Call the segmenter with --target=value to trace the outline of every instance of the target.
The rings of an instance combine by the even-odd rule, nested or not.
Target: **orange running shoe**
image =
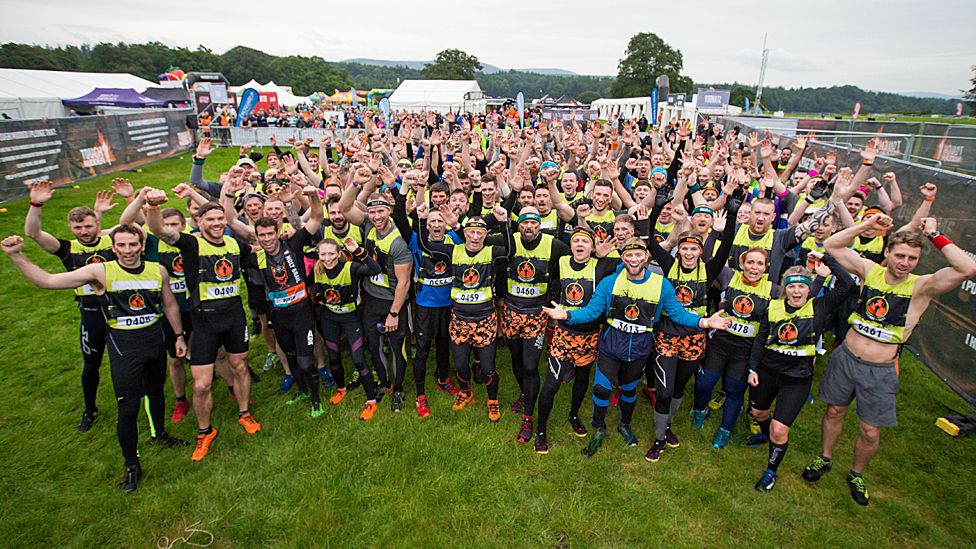
[[[192,461],[198,462],[203,460],[206,456],[213,441],[218,437],[218,429],[212,426],[210,434],[198,434],[197,437],[196,447],[192,455]]]
[[[338,388],[335,393],[330,399],[331,404],[338,405],[344,398],[347,392],[346,388]]]
[[[493,423],[497,423],[500,419],[501,415],[498,400],[487,400],[488,416],[489,420]]]
[[[244,429],[248,434],[253,435],[260,431],[261,427],[259,423],[258,423],[249,412],[239,417],[238,422]]]
[[[473,392],[469,391],[465,392],[460,390],[456,396],[452,409],[456,411],[463,409],[466,406],[474,403],[475,399],[474,400]]]
[[[370,420],[374,416],[376,412],[378,407],[376,401],[367,401],[363,410],[360,416],[360,420],[366,421]]]

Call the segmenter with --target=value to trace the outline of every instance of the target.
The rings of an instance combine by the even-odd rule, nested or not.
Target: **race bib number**
[[[425,286],[438,287],[446,286],[451,284],[453,280],[452,278],[421,278],[420,283]]]
[[[618,319],[613,319],[610,324],[614,328],[625,333],[635,334],[636,333],[644,333],[648,332],[648,328],[646,326],[625,322]]]
[[[487,300],[487,296],[486,292],[482,291],[476,291],[478,292],[462,293],[455,295],[455,301],[459,303],[477,303],[482,302]]]
[[[211,299],[217,299],[237,296],[239,291],[237,283],[224,286],[211,286],[207,288],[207,297]]]
[[[788,356],[811,356],[811,353],[805,350],[797,349],[789,349],[778,347],[767,347],[771,350]]]
[[[387,275],[383,273],[379,273],[372,276],[368,279],[374,284],[381,287],[389,287],[389,280]]]
[[[184,293],[187,291],[186,287],[186,283],[185,279],[171,279],[169,284],[173,293]]]
[[[353,309],[350,305],[346,305],[326,304],[327,308],[334,313],[339,314],[344,314],[349,312]]]
[[[741,323],[733,320],[727,329],[728,332],[744,337],[755,337],[756,329],[755,325]]]
[[[538,297],[542,295],[541,287],[533,285],[527,285],[512,283],[510,287],[510,293],[515,296],[530,298]]]
[[[116,320],[116,327],[122,329],[133,329],[138,328],[152,324],[157,319],[157,315],[153,314],[148,314],[146,315],[119,317]]]
[[[867,324],[860,321],[855,321],[852,326],[857,332],[867,337],[878,341],[887,342],[893,342],[895,336],[893,332],[885,329]]]

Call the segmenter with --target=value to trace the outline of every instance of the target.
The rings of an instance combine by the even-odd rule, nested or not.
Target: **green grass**
[[[976,511],[976,438],[952,440],[932,425],[937,416],[967,407],[926,368],[906,354],[902,360],[899,427],[883,431],[881,451],[867,473],[873,503],[859,508],[849,497],[843,477],[851,459],[856,422],[850,417],[838,448],[835,470],[813,487],[800,479],[799,471],[819,450],[820,401],[806,407],[797,421],[776,490],[762,496],[751,488],[764,466],[767,451],[740,445],[748,426],[741,422],[728,449],[716,452],[709,445],[718,420],[710,417],[703,432],[689,429],[690,390],[675,427],[683,443],[655,465],[642,460],[651,438],[653,415],[642,396],[634,420],[641,447],[625,449],[614,430],[618,412],[610,410],[611,434],[597,457],[587,459],[578,454],[586,441],[573,436],[564,420],[570,391],[560,391],[549,427],[550,455],[540,456],[514,440],[519,420],[506,409],[516,393],[506,350],[499,351],[503,421],[494,427],[486,419],[483,387],[476,386],[477,406],[453,414],[446,395],[429,391],[433,416],[421,422],[410,408],[394,417],[386,400],[372,423],[360,423],[361,390],[317,420],[287,405],[277,393],[280,370],[267,374],[254,388],[253,409],[264,430],[250,438],[234,423],[236,407],[222,388],[215,389],[214,423],[222,434],[203,463],[190,463],[190,450],[141,449],[145,476],[137,494],[126,497],[116,487],[122,473],[108,363],[104,363],[98,403],[102,413],[91,432],[80,436],[74,430],[81,408],[76,311],[70,292],[42,292],[27,285],[7,259],[0,259],[3,381],[0,385],[0,488],[0,544],[11,548],[43,545],[149,547],[184,535],[189,524],[212,533],[219,547],[306,546],[591,546],[757,547],[970,546],[976,538],[973,516]],[[109,176],[60,189],[44,211],[48,231],[67,236],[64,217],[70,206],[90,202],[95,190],[108,187]],[[161,161],[129,175],[136,187],[151,184],[168,188],[188,178],[189,156]],[[27,202],[22,199],[4,205],[8,211],[0,214],[0,234],[21,233]],[[222,149],[208,163],[207,178],[216,179],[218,164],[227,165],[236,153]],[[28,254],[47,269],[59,271],[59,263],[29,242]],[[169,431],[188,440],[195,435],[192,416]],[[252,363],[260,366],[265,348],[259,342],[252,346]],[[590,415],[590,400],[585,401],[582,416]],[[202,542],[209,538],[198,532],[191,541]]]

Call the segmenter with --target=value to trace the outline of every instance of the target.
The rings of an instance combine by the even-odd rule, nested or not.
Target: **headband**
[[[546,161],[541,164],[540,169],[544,169],[548,167],[550,167],[558,169],[558,165],[554,162],[550,161]]]
[[[520,224],[524,221],[531,220],[541,223],[541,218],[539,214],[533,212],[524,213],[519,215],[517,219],[517,223]]]
[[[706,213],[713,217],[714,217],[715,213],[712,209],[706,206],[697,206],[691,211],[691,215],[694,215],[698,213]]]
[[[678,243],[678,247],[685,244],[693,244],[699,247],[700,251],[703,249],[703,245],[702,240],[698,237],[693,235],[689,235],[679,239]]]
[[[810,288],[812,288],[812,282],[809,276],[799,274],[787,276],[784,280],[784,286],[794,283],[801,283],[806,285]]]
[[[471,218],[464,223],[463,231],[466,231],[470,229],[478,229],[487,231],[487,225],[485,221],[479,218]]]
[[[595,235],[593,231],[589,229],[583,227],[577,226],[570,233],[570,242],[576,235],[582,235],[588,237],[595,246]]]
[[[640,240],[634,240],[624,245],[619,251],[620,254],[633,250],[638,250],[642,251],[647,252],[647,248],[645,243]]]
[[[654,167],[650,172],[648,177],[652,176],[656,173],[660,173],[666,177],[667,177],[667,171],[660,167]]]
[[[875,214],[885,214],[884,210],[875,206],[873,206],[866,209],[863,214],[862,218]]]
[[[381,207],[392,208],[388,201],[384,198],[379,198],[371,200],[367,203],[367,209],[375,207]]]
[[[262,203],[266,202],[267,198],[265,195],[258,193],[252,192],[244,195],[240,202],[244,203],[253,198],[259,199]]]

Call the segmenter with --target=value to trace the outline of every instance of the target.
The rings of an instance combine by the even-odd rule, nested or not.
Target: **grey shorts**
[[[857,400],[857,414],[864,423],[877,427],[892,427],[897,425],[896,412],[896,397],[899,386],[898,374],[893,362],[885,363],[874,363],[861,360],[851,353],[845,345],[840,345],[830,356],[826,370],[820,382],[819,389],[820,398],[829,404],[837,406],[849,406],[853,399]]]

